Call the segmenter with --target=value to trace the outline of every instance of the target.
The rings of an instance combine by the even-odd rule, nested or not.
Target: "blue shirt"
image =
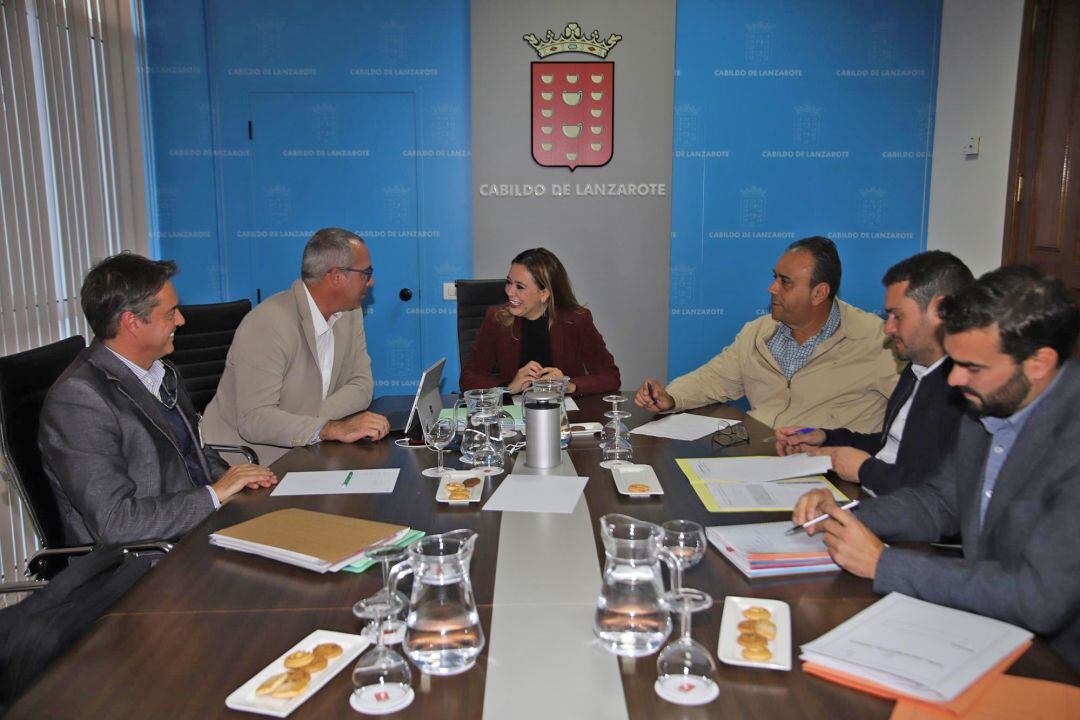
[[[991,436],[991,443],[984,471],[984,477],[980,499],[980,527],[981,527],[999,475],[1016,440],[1027,421],[1044,397],[1051,393],[1061,375],[1060,368],[1052,383],[1028,405],[1006,418],[984,416],[979,419]]]
[[[834,300],[826,322],[819,332],[800,345],[794,338],[790,327],[783,323],[779,323],[777,330],[766,344],[786,378],[790,381],[793,375],[807,363],[816,348],[820,343],[834,334],[840,325],[840,315],[838,303]]]

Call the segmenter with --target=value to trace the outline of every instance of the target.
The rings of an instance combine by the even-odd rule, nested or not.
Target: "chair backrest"
[[[46,394],[55,381],[86,346],[85,340],[80,334],[36,349],[0,357],[0,447],[7,473],[14,483],[30,515],[36,531],[44,547],[62,547],[64,543],[63,528],[53,492],[43,468],[38,442],[40,415]]]
[[[505,303],[507,299],[505,292],[505,279],[490,279],[472,280],[460,279],[455,281],[457,304],[457,326],[460,364],[463,367],[489,307]]]
[[[252,308],[251,302],[246,299],[233,302],[179,306],[186,323],[176,329],[174,337],[174,351],[166,358],[177,366],[196,411],[201,413],[213,397],[225,367],[226,357],[236,331],[242,319]]]

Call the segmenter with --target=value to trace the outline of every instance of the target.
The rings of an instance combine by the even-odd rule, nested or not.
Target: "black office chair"
[[[1,473],[17,491],[29,515],[42,548],[28,560],[27,575],[37,579],[23,583],[9,583],[0,588],[4,592],[17,592],[35,589],[65,567],[70,558],[92,552],[93,546],[65,546],[62,522],[49,480],[43,469],[38,439],[41,411],[47,391],[85,346],[84,338],[78,335],[36,349],[0,357],[0,451],[3,457]],[[149,542],[126,546],[125,552],[153,554],[168,552],[173,546],[166,542]]]
[[[455,281],[457,302],[457,325],[460,365],[464,366],[484,319],[487,309],[492,306],[506,303],[505,279],[492,279],[472,280],[460,279]]]
[[[166,359],[172,362],[182,374],[185,388],[197,412],[202,413],[214,395],[225,367],[226,357],[237,328],[252,306],[248,299],[232,302],[195,305],[182,305],[179,309],[185,320],[185,324],[177,328],[174,335],[174,350]]]

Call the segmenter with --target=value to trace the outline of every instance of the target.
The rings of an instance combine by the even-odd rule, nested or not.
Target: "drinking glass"
[[[632,414],[627,411],[618,410],[618,406],[627,400],[624,396],[613,394],[603,397],[604,401],[612,403],[612,410],[603,414],[611,420],[602,428],[600,447],[603,454],[603,460],[599,466],[610,469],[615,466],[629,464],[633,456],[633,452],[629,437],[629,432],[623,420]]]
[[[700,705],[710,702],[718,696],[719,688],[712,676],[716,669],[712,656],[705,647],[691,638],[691,612],[711,608],[712,598],[699,590],[685,589],[670,610],[680,615],[681,633],[679,638],[666,646],[659,654],[657,662],[658,678],[654,686],[655,692],[662,698],[671,702],[684,705]]]
[[[456,435],[456,418],[435,418],[428,427],[424,428],[424,434],[427,445],[438,452],[438,467],[428,468],[421,472],[425,477],[439,477],[452,470],[443,465],[443,451],[453,440]]]
[[[382,625],[387,615],[381,613],[376,622],[376,646],[362,655],[355,666],[352,675],[354,690],[350,702],[353,708],[362,713],[371,714],[385,714],[399,710],[411,704],[415,696],[411,683],[411,671],[407,662],[401,654],[385,645]],[[394,616],[390,604],[383,604],[380,612]]]
[[[404,623],[396,618],[408,606],[408,598],[401,592],[390,593],[388,583],[390,565],[403,559],[407,553],[407,549],[394,545],[388,545],[370,550],[366,553],[367,557],[380,563],[382,571],[383,587],[374,594],[355,603],[352,611],[357,617],[371,622],[364,630],[364,634],[369,635],[373,633],[386,636],[390,642],[400,642],[404,629]]]
[[[484,429],[478,434],[482,441],[473,449],[474,463],[473,469],[478,473],[487,476],[494,476],[504,473],[504,453],[505,446],[502,440],[501,430],[500,409],[496,407],[488,407],[483,405],[478,407],[472,418],[473,424]]]
[[[712,602],[710,598],[706,607],[698,607],[695,603],[700,604],[700,597],[705,594],[682,586],[683,572],[699,563],[704,557],[707,545],[703,527],[698,523],[687,520],[672,520],[663,523],[661,527],[663,531],[662,543],[670,552],[675,561],[670,591],[665,594],[665,601],[674,606],[685,600],[691,601],[691,612],[698,612],[707,608]]]

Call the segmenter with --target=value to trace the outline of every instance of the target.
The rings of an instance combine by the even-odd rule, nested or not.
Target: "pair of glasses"
[[[373,277],[374,269],[373,265],[365,269],[363,268],[341,267],[339,269],[344,272],[354,272],[363,275],[367,281]]]
[[[725,447],[749,442],[749,438],[747,430],[744,424],[738,422],[738,424],[721,427],[712,435],[712,442]]]

